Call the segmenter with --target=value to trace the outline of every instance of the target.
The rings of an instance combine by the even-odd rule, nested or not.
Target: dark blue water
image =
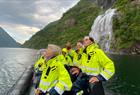
[[[20,77],[26,68],[28,66],[34,63],[35,57],[34,58],[36,51],[34,50],[29,49],[17,48],[0,48],[0,95],[4,95],[16,82]]]
[[[116,71],[116,72],[113,78],[107,82],[105,84],[105,88],[107,93],[111,93],[108,95],[140,95],[140,56],[120,55],[110,55],[110,56],[114,62],[115,63]]]

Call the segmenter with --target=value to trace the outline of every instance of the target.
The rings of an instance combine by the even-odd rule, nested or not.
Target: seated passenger
[[[55,45],[49,44],[47,50],[45,54],[46,66],[46,67],[43,71],[41,78],[41,80],[39,84],[38,90],[34,93],[36,93],[36,95],[46,95],[48,93],[51,95],[61,95],[65,92],[63,91],[67,91],[71,90],[72,84],[68,71],[67,71],[61,61],[59,61],[57,56],[61,53],[61,48]]]

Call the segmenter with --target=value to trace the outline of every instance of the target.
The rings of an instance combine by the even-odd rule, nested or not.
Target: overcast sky
[[[80,1],[78,0],[0,0],[0,27],[4,28],[8,33],[9,34],[17,41],[21,43],[24,43],[25,40],[27,40],[34,34],[45,26],[50,22],[60,19],[63,13],[67,11],[68,9],[72,7]]]

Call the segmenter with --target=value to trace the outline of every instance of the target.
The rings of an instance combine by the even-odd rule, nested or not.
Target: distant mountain
[[[5,30],[0,27],[0,47],[20,47],[20,44],[15,41]]]

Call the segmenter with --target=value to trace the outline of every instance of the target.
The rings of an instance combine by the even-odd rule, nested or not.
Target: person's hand
[[[80,69],[78,68],[73,68],[70,70],[73,76],[75,73],[77,76],[80,72]]]
[[[35,95],[39,95],[40,91],[39,89],[35,89]]]
[[[89,83],[94,83],[99,82],[98,78],[94,76],[95,77],[90,78]]]
[[[36,80],[35,79],[35,74],[33,74],[32,81]]]

